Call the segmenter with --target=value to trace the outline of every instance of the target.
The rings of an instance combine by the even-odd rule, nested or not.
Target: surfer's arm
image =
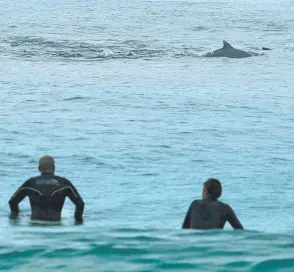
[[[17,215],[19,212],[19,206],[18,206],[21,201],[28,195],[28,189],[30,185],[30,180],[28,180],[23,184],[22,184],[11,198],[10,197],[9,203],[10,209],[13,214]]]
[[[190,229],[191,219],[191,208],[192,204],[191,204],[186,214],[184,221],[182,225],[182,229]]]
[[[82,222],[83,220],[84,202],[82,198],[79,194],[76,188],[69,182],[69,186],[70,188],[67,195],[70,199],[75,205],[76,206],[75,211],[75,220],[78,222]]]
[[[227,218],[228,221],[234,229],[244,229],[241,223],[237,217],[235,213],[232,208],[228,205],[228,209]]]

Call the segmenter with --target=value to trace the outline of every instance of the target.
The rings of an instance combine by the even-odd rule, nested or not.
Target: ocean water
[[[261,271],[294,271],[294,184],[294,91],[293,65],[294,61],[294,0],[231,1],[227,0],[189,1],[109,1],[73,0],[66,1],[0,0],[0,173],[2,185],[0,207],[0,270],[17,272],[22,271]],[[51,154],[56,160],[57,174],[71,179],[86,202],[83,225],[75,225],[73,219],[74,207],[68,200],[65,205],[61,225],[43,225],[29,221],[30,209],[27,199],[21,203],[22,217],[17,221],[9,220],[8,200],[18,187],[28,178],[37,174],[37,160],[44,154]],[[181,224],[191,200],[201,197],[202,182],[209,177],[219,178],[223,184],[222,200],[232,206],[246,229],[245,231],[232,231],[228,225],[224,231],[181,231]],[[224,39],[237,48],[261,53],[262,45],[273,49],[258,56],[246,59],[206,58],[202,55],[221,46]]]

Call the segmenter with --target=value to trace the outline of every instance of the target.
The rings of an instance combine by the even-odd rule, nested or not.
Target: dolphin
[[[207,57],[219,57],[238,58],[246,58],[248,57],[260,55],[261,54],[251,52],[243,51],[244,50],[237,49],[232,46],[226,41],[224,39],[223,43],[223,47],[221,48],[205,54],[204,56]],[[262,50],[271,50],[268,48],[262,48]]]

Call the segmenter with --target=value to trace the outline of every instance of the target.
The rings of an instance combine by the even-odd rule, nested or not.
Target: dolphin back
[[[253,56],[258,56],[263,54],[252,52],[246,51],[239,49],[234,48],[232,45],[227,42],[228,41],[223,40],[223,47],[208,53],[207,53],[202,56],[209,57],[218,57],[237,58],[245,58]],[[271,49],[266,47],[262,47],[262,50],[271,50]]]

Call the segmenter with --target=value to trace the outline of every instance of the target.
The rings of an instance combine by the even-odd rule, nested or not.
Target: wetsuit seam
[[[65,186],[65,187],[58,189],[52,192],[51,196],[52,196],[59,191],[66,189],[70,189],[75,196],[78,197],[78,196],[70,186]]]
[[[17,195],[18,192],[22,190],[29,190],[34,191],[38,193],[42,196],[44,195],[38,190],[30,187],[22,187],[24,188],[20,188],[16,193],[14,196]]]

